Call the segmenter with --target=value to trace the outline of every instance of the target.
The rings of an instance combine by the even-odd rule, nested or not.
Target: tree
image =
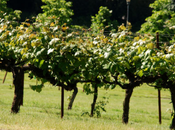
[[[21,16],[20,18],[21,11],[19,10],[14,10],[14,11],[10,8],[7,7],[7,1],[9,0],[1,0],[0,3],[0,13],[1,11],[0,16],[1,19],[5,18],[7,20],[12,20],[12,18],[15,22],[16,21],[20,20]]]
[[[151,16],[146,18],[146,22],[144,24],[143,23],[139,32],[142,33],[147,33],[156,34],[154,33],[159,32],[161,34],[173,34],[174,32],[174,31],[169,29],[169,27],[167,27],[167,24],[169,20],[173,19],[174,13],[175,15],[174,8],[174,4],[172,0],[156,0],[154,3],[150,4],[150,7],[153,8],[152,14]]]
[[[127,12],[126,5],[126,0],[86,0],[86,2],[85,2],[81,0],[68,0],[72,2],[73,6],[71,7],[74,11],[73,22],[71,23],[78,25],[76,24],[85,26],[90,27],[91,23],[91,16],[96,16],[94,15],[98,13],[100,6],[102,6],[107,7],[108,9],[113,11],[111,18],[112,22],[113,20],[117,20],[119,24],[126,23],[126,16]],[[149,8],[149,4],[154,2],[156,0],[148,0],[144,1],[136,0],[132,0],[130,4],[130,15],[129,22],[131,22],[133,26],[133,31],[137,31],[140,29],[140,25],[145,21],[145,18],[151,15],[151,9]]]
[[[7,0],[1,0],[0,3],[0,10],[1,12],[0,17],[2,18],[4,13],[7,12],[12,12],[12,9],[8,8],[7,7]]]
[[[103,29],[106,31],[108,31],[108,32],[112,30],[117,28],[118,23],[117,20],[113,21],[110,19],[110,18],[112,14],[112,10],[110,10],[106,7],[101,6],[99,9],[98,14],[97,14],[94,16],[92,16],[91,21],[92,22],[91,27],[94,32],[98,32]]]
[[[136,37],[133,36],[131,32],[129,32],[125,31],[125,27],[121,26],[119,30],[121,30],[121,32],[115,33],[112,34],[114,48],[112,52],[115,54],[111,55],[110,55],[108,65],[105,66],[109,69],[112,77],[114,77],[115,81],[114,83],[118,84],[121,88],[126,89],[126,93],[124,102],[123,107],[123,122],[127,124],[128,123],[129,115],[128,117],[129,111],[129,102],[134,88],[141,85],[141,84],[146,83],[149,85],[153,85],[154,87],[158,89],[165,88],[169,88],[172,94],[172,98],[174,101],[173,96],[174,90],[171,89],[173,89],[175,84],[174,79],[175,78],[174,74],[174,70],[175,62],[173,61],[175,57],[174,56],[174,51],[175,44],[171,43],[164,48],[158,49],[153,43],[153,41],[154,37],[148,34],[149,35],[143,35],[145,36],[139,35]],[[172,127],[174,127],[174,118],[172,122]],[[106,80],[108,81],[103,81],[106,82],[110,82],[110,80]]]
[[[41,13],[37,16],[39,16],[38,19],[46,19],[44,18],[50,16],[48,17],[56,16],[54,17],[59,18],[59,24],[62,25],[65,23],[68,24],[71,22],[71,18],[69,18],[73,15],[73,11],[70,8],[72,4],[71,2],[66,2],[66,0],[42,0],[42,2],[43,2],[47,5],[42,5],[41,7],[43,11],[43,13]]]

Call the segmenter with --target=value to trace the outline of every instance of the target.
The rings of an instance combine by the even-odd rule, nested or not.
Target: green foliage
[[[66,2],[66,0],[42,0],[42,2],[43,2],[47,5],[43,5],[41,8],[43,9],[43,13],[38,15],[38,19],[40,19],[44,20],[46,16],[47,17],[51,17],[55,16],[54,17],[59,19],[59,24],[62,25],[65,23],[67,23],[67,24],[71,22],[71,18],[69,18],[73,15],[73,11],[69,8],[73,5],[72,4],[71,2]]]
[[[159,32],[161,34],[171,34],[175,33],[174,30],[169,29],[169,27],[167,25],[172,18],[173,20],[175,12],[174,11],[175,7],[174,9],[174,4],[172,0],[155,0],[155,2],[149,5],[153,9],[152,14],[152,15],[146,18],[146,22],[144,24],[143,23],[139,32],[144,33],[149,33],[153,34],[157,32]],[[163,38],[162,40],[164,40]]]
[[[98,88],[113,89],[116,85],[120,85],[122,88],[126,86],[130,83],[135,87],[142,84],[142,78],[147,84],[150,81],[145,81],[146,78],[153,78],[165,75],[167,75],[167,79],[161,80],[162,77],[151,82],[160,88],[165,86],[162,85],[170,82],[175,84],[175,44],[171,43],[165,47],[161,47],[160,50],[156,48],[153,41],[154,37],[150,35],[139,35],[135,37],[122,25],[118,27],[118,32],[114,33],[113,32],[108,36],[104,34],[104,30],[95,33],[90,30],[83,29],[80,31],[72,30],[65,24],[62,26],[59,19],[54,16],[45,17],[45,20],[40,19],[33,23],[29,23],[26,21],[15,27],[11,26],[15,21],[2,20],[0,24],[0,66],[3,61],[8,61],[11,68],[15,66],[20,67],[30,64],[41,70],[41,72],[44,76],[42,78],[50,77],[49,81],[55,85],[63,87],[68,90],[73,89],[71,84],[80,82],[85,83],[84,89],[87,94],[93,93],[93,88],[96,84]],[[97,105],[95,110],[96,114],[100,116],[100,111],[104,109],[104,103],[102,102]],[[41,91],[42,86],[32,86],[33,89],[39,92]],[[37,76],[35,71],[32,75]],[[56,82],[53,83],[53,78]]]
[[[114,33],[112,32],[108,36],[104,34],[104,29],[106,25],[109,25],[110,21],[108,21],[110,11],[106,8],[101,7],[99,13],[96,17],[93,17],[94,23],[92,26],[92,30],[93,31],[79,28],[82,31],[72,30],[64,23],[65,17],[59,19],[55,15],[45,14],[44,20],[40,19],[33,23],[28,23],[27,20],[18,26],[13,26],[16,21],[15,19],[9,20],[5,18],[0,21],[0,65],[4,66],[17,67],[22,67],[29,64],[35,67],[41,71],[41,75],[49,81],[55,85],[63,87],[68,90],[72,90],[73,89],[71,85],[80,82],[85,83],[84,88],[86,94],[94,93],[92,88],[99,87],[97,88],[113,89],[117,85],[123,88],[127,86],[126,88],[140,86],[143,82],[150,83],[147,79],[158,77],[156,80],[151,81],[151,83],[156,84],[160,89],[169,83],[175,84],[175,46],[174,42],[171,42],[165,47],[156,48],[154,44],[154,37],[150,35],[143,35],[133,36],[131,31],[130,33],[123,25],[119,26],[118,32]],[[101,116],[101,111],[105,111],[106,102],[103,101],[96,104],[95,112],[98,118]],[[31,88],[39,93],[43,86],[43,82],[41,85],[32,85]],[[29,76],[38,76],[36,71]],[[5,61],[9,61],[3,65],[1,64]],[[94,31],[98,31],[99,28],[99,33],[94,33]],[[166,80],[162,77],[166,75]],[[49,9],[46,8],[47,13]],[[53,83],[52,80],[57,81]],[[52,5],[54,3],[48,3]],[[165,15],[166,11],[164,11]]]
[[[88,94],[92,94],[94,92],[90,89],[92,89],[91,86],[91,84],[89,83],[85,83],[83,86],[84,93],[85,92],[88,96]]]
[[[106,112],[106,106],[109,102],[109,98],[104,96],[103,98],[102,96],[102,100],[96,103],[95,108],[93,112],[93,113],[98,119],[99,117],[100,119],[102,112]],[[86,111],[87,112],[82,112],[81,116],[87,116],[91,117],[90,113]]]
[[[22,12],[20,10],[16,10],[14,11],[10,8],[7,7],[7,1],[9,0],[1,0],[0,3],[0,18],[3,19],[3,18],[7,20],[16,20],[16,21],[20,19],[20,16]]]
[[[133,37],[131,32],[126,32],[124,25],[120,25],[118,33],[113,33],[109,36],[106,36],[101,32],[95,35],[90,31],[84,30],[83,34],[79,32],[74,32],[68,29],[68,27],[64,27],[65,31],[59,25],[59,20],[53,16],[53,17],[45,21],[38,21],[32,24],[25,22],[14,28],[11,26],[11,22],[7,21],[3,21],[0,25],[1,33],[0,41],[1,40],[0,48],[1,60],[6,59],[12,59],[17,64],[23,65],[29,63],[43,70],[44,75],[48,74],[50,77],[54,77],[58,85],[67,86],[71,83],[78,82],[87,82],[93,84],[97,82],[99,88],[104,86],[106,89],[111,88],[111,89],[115,88],[115,81],[125,84],[125,80],[130,80],[126,72],[131,73],[137,77],[162,75],[166,72],[169,77],[169,80],[174,82],[175,75],[174,72],[175,67],[174,66],[174,43],[170,44],[161,50],[156,49],[152,41],[152,36],[143,36]],[[85,84],[84,88],[87,92],[87,94],[92,92],[90,84]]]
[[[7,8],[7,0],[1,0],[0,3],[0,18],[3,18],[4,17],[4,13],[8,13],[13,11],[11,10],[13,9]]]
[[[42,90],[43,86],[43,84],[39,84],[41,85],[30,85],[30,88],[34,91],[38,92],[39,94]]]
[[[103,97],[103,100],[100,101],[96,103],[94,111],[94,115],[98,116],[97,117],[97,118],[101,117],[101,112],[106,112],[106,107],[105,109],[106,106],[109,102],[107,97]]]
[[[7,20],[1,21],[0,28],[0,42],[1,40],[0,48],[1,60],[9,59],[9,60],[13,59],[16,64],[24,65],[29,63],[43,70],[43,75],[47,74],[51,77],[54,77],[58,84],[65,87],[71,83],[80,82],[87,82],[90,84],[85,84],[84,88],[87,94],[92,93],[90,85],[98,82],[98,87],[105,87],[105,89],[111,88],[111,89],[115,88],[115,83],[116,81],[124,85],[126,80],[130,80],[126,72],[131,73],[137,77],[150,76],[154,76],[166,73],[169,77],[169,80],[174,82],[174,44],[169,44],[166,48],[162,48],[162,50],[157,50],[152,42],[152,36],[143,36],[133,37],[131,32],[126,32],[126,29],[123,25],[119,26],[117,33],[113,33],[109,36],[104,35],[103,31],[101,31],[97,34],[89,30],[83,30],[80,32],[75,32],[71,30],[64,23],[64,27],[60,27],[60,20],[54,16],[50,17],[45,17],[45,21],[39,20],[32,24],[28,23],[27,21],[18,26],[13,29],[12,23],[15,21],[9,21]],[[104,26],[106,19],[102,21],[101,16],[108,17],[109,10],[102,6],[98,16],[94,20],[98,17],[101,21],[100,27]],[[104,10],[108,13],[104,15]]]
[[[87,94],[93,93],[92,89],[96,84],[98,88],[113,89],[115,85],[120,85],[122,88],[126,86],[130,83],[135,87],[142,84],[142,79],[147,83],[151,81],[145,81],[148,78],[153,78],[165,75],[167,75],[167,80],[161,77],[151,82],[159,87],[162,88],[164,84],[170,83],[175,84],[175,43],[170,43],[164,48],[162,46],[160,50],[155,47],[153,40],[154,37],[150,35],[143,35],[133,36],[131,32],[126,31],[126,29],[122,24],[119,28],[118,32],[112,33],[108,36],[104,35],[103,30],[95,34],[92,31],[83,29],[81,32],[70,30],[65,24],[64,28],[60,26],[58,18],[52,17],[45,17],[46,21],[39,20],[31,24],[26,21],[15,27],[11,26],[14,21],[3,20],[0,24],[0,68],[2,62],[8,60],[10,67],[22,67],[29,64],[43,71],[41,72],[45,77],[42,78],[50,77],[56,81],[55,85],[63,87],[68,90],[74,89],[70,86],[74,83],[82,82],[87,84],[84,87]],[[100,102],[97,106],[94,112],[99,116],[104,108],[104,102]],[[42,86],[32,86],[33,89],[39,92],[41,91]],[[37,73],[33,73],[34,77]]]
[[[105,29],[107,31],[111,31],[112,29],[116,29],[118,24],[119,23],[115,20],[113,21],[112,22],[110,18],[112,14],[112,10],[110,10],[106,7],[101,6],[99,9],[98,14],[95,14],[97,15],[91,17],[91,23],[92,21],[91,27],[94,32],[98,32],[102,30],[103,29]]]

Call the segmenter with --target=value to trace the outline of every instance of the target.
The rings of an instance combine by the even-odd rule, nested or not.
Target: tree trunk
[[[175,87],[171,86],[170,88],[171,96],[172,103],[174,111],[175,111]],[[170,127],[171,129],[175,129],[175,115],[172,120],[172,123]]]
[[[72,95],[68,106],[68,110],[72,109],[72,106],[76,96],[78,92],[78,89],[76,85],[78,84],[73,84],[74,86],[73,85],[74,89],[73,88],[74,91]]]
[[[129,119],[129,107],[130,99],[132,95],[133,91],[133,89],[126,89],[125,98],[123,104],[123,111],[122,122],[125,124],[127,124]]]
[[[14,68],[12,72],[13,74],[13,84],[15,87],[14,94],[14,98],[12,103],[11,112],[14,113],[18,113],[20,109],[20,105],[23,105],[23,97],[24,81],[24,72],[22,68]]]
[[[91,105],[91,117],[93,117],[94,113],[95,105],[97,100],[98,94],[98,88],[96,84],[94,86],[94,94],[93,103]]]

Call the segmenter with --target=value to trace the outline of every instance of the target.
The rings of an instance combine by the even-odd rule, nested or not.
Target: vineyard
[[[104,88],[105,90],[114,89],[118,86],[126,90],[126,94],[123,104],[123,115],[122,120],[124,124],[128,124],[129,114],[129,103],[134,89],[145,83],[146,84],[160,90],[164,88],[170,90],[173,107],[175,108],[175,49],[174,34],[170,33],[171,31],[163,34],[162,33],[134,33],[130,32],[130,24],[127,29],[124,25],[120,25],[117,30],[107,30],[112,26],[106,26],[104,21],[100,19],[100,14],[93,18],[94,26],[88,29],[82,27],[69,25],[69,15],[72,15],[70,10],[65,11],[64,8],[60,11],[68,15],[56,17],[58,12],[51,10],[54,12],[49,12],[47,6],[42,9],[46,12],[31,20],[28,19],[21,23],[18,22],[20,11],[16,11],[9,14],[4,13],[1,19],[0,28],[0,69],[8,72],[12,72],[13,76],[13,84],[15,88],[14,98],[11,109],[11,113],[18,113],[21,105],[23,105],[24,74],[28,73],[30,79],[35,78],[42,84],[31,85],[31,89],[41,93],[44,83],[48,82],[55,86],[59,86],[68,91],[74,91],[69,104],[69,109],[72,109],[72,106],[78,92],[77,84],[82,82],[84,91],[87,95],[92,94],[93,96],[93,100],[91,106],[90,117],[94,116],[97,108],[97,100],[100,89]],[[175,116],[172,120],[171,128],[175,128]],[[105,8],[99,8],[101,12],[111,12]],[[167,27],[173,29],[174,27],[170,24],[173,20],[168,22]],[[70,4],[66,4],[65,9]]]
[[[10,111],[14,90],[12,86],[12,74],[9,72],[3,85],[2,82],[6,71],[0,71],[0,79],[1,85],[0,90],[0,129],[10,129],[17,130],[21,129],[30,130],[42,130],[58,129],[65,130],[69,129],[76,130],[90,130],[88,129],[97,130],[107,130],[105,129],[116,130],[118,129],[123,130],[155,130],[159,129],[165,130],[169,130],[170,120],[171,122],[171,116],[172,104],[170,104],[171,99],[170,96],[170,92],[167,90],[161,90],[162,123],[163,124],[159,125],[158,120],[157,91],[152,87],[145,85],[135,88],[131,98],[130,105],[129,123],[127,125],[123,125],[122,120],[122,103],[125,96],[125,90],[118,87],[112,90],[104,90],[103,88],[99,89],[97,104],[99,107],[99,103],[108,101],[104,108],[107,112],[101,111],[101,117],[97,118],[97,114],[95,113],[94,117],[88,117],[90,116],[84,113],[90,112],[90,108],[93,98],[91,94],[87,95],[83,91],[83,87],[81,84],[77,84],[78,92],[71,111],[67,109],[69,102],[69,98],[73,92],[65,91],[65,102],[64,119],[60,118],[61,100],[61,92],[58,88],[46,83],[40,94],[30,89],[30,85],[36,85],[36,80],[34,77],[31,81],[28,77],[28,74],[25,74],[24,91],[24,101],[23,106],[20,107],[20,112],[17,114],[11,114]]]

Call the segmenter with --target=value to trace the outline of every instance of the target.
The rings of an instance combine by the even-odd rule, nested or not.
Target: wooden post
[[[158,92],[158,103],[159,115],[159,124],[163,123],[162,122],[161,115],[161,93],[159,89]]]
[[[161,92],[159,88],[158,91],[158,104],[159,118],[159,124],[163,123],[162,122],[161,115]],[[157,31],[156,36],[156,46],[159,50],[160,49],[159,46],[159,33]]]
[[[61,87],[61,118],[63,118],[64,114],[64,87]]]

